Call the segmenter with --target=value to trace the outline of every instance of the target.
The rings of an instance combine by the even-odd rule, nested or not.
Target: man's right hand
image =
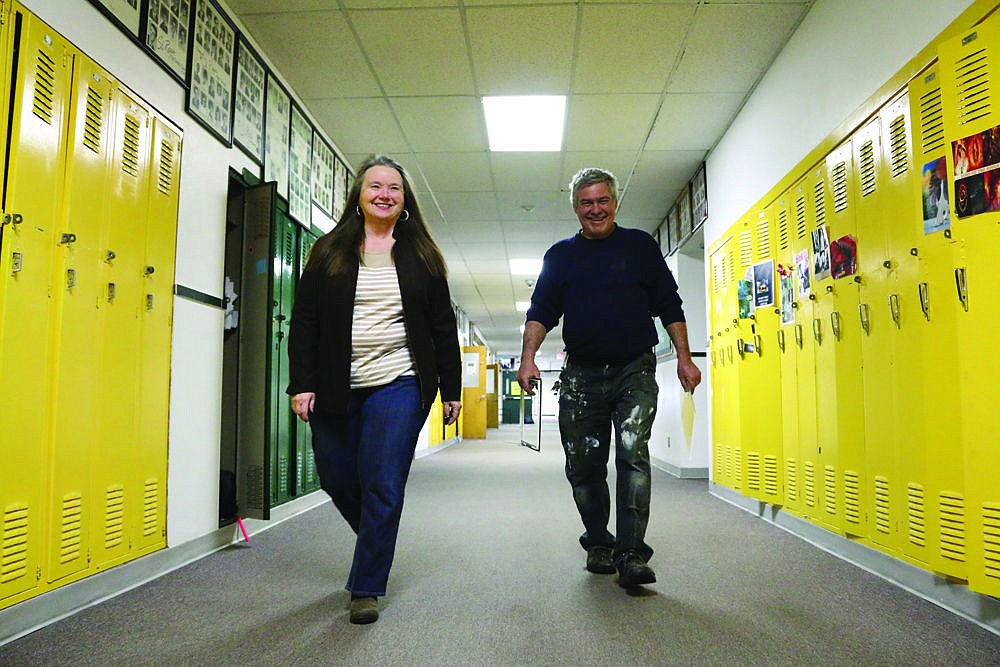
[[[535,395],[535,386],[531,381],[540,377],[540,373],[538,368],[534,361],[522,360],[518,372],[517,377],[518,383],[523,391],[528,395]]]

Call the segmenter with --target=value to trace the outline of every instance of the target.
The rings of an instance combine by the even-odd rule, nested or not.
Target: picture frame
[[[227,146],[232,146],[233,100],[237,30],[214,0],[194,0],[194,16],[189,53],[188,82],[186,105],[188,113]]]
[[[312,141],[314,131],[312,125],[298,106],[292,103],[291,110],[289,149],[289,174],[288,203],[290,216],[308,229],[311,225],[312,201]]]
[[[692,231],[698,229],[707,219],[708,212],[707,197],[706,164],[703,162],[695,174],[690,183],[692,219]]]
[[[319,132],[314,132],[312,146],[312,197],[313,201],[323,212],[332,217],[334,208],[334,183],[337,158],[332,148],[328,145]]]
[[[669,254],[670,249],[669,242],[669,232],[668,219],[666,216],[661,222],[657,230],[658,245],[662,256],[666,258]]]
[[[679,219],[679,230],[678,247],[683,244],[683,241],[689,236],[692,231],[692,214],[690,192],[690,184],[685,185],[677,199],[677,203]]]
[[[160,65],[183,86],[187,85],[186,78],[190,48],[190,40],[192,21],[192,0],[146,0],[144,7],[145,20],[143,21],[142,40],[145,49],[153,58]]]
[[[287,199],[289,180],[289,144],[291,133],[291,102],[288,93],[269,69],[265,86],[265,98],[264,161],[263,168],[265,181],[276,181],[278,194]]]
[[[139,42],[142,26],[142,0],[89,0],[92,4],[133,40]]]
[[[679,247],[681,238],[680,227],[680,217],[679,208],[676,201],[668,213],[669,250],[670,254],[674,253]]]
[[[350,173],[345,163],[338,157],[335,162],[334,185],[334,192],[333,217],[335,221],[339,221],[343,215],[346,204],[347,195],[350,185]]]
[[[263,165],[264,153],[264,118],[267,71],[262,60],[245,39],[241,35],[237,48],[236,73],[233,120],[233,143],[259,164]]]

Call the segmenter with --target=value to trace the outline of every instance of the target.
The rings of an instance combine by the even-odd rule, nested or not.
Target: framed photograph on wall
[[[334,179],[336,159],[335,153],[325,141],[319,132],[314,132],[312,146],[312,198],[316,205],[329,216],[333,216],[334,190]]]
[[[663,220],[657,229],[657,237],[661,255],[665,257],[669,254],[669,234],[667,217]]]
[[[690,182],[692,217],[692,230],[699,228],[707,219],[707,188],[705,163],[703,162]]]
[[[291,131],[289,149],[289,185],[288,202],[290,215],[308,229],[311,225],[312,201],[312,147],[313,129],[311,124],[299,108],[293,104],[291,110]]]
[[[287,200],[289,177],[288,171],[291,112],[290,98],[280,83],[274,77],[273,73],[268,72],[266,82],[265,107],[264,154],[264,181],[277,181],[277,193]]]
[[[191,23],[191,5],[193,0],[147,0],[143,42],[148,52],[175,78],[184,86],[187,71]]]
[[[264,119],[266,70],[262,61],[244,39],[240,38],[238,45],[234,107],[233,142],[259,164],[263,163],[264,145]]]
[[[679,233],[678,246],[692,232],[692,217],[690,191],[690,185],[686,185],[679,196],[677,201],[677,205],[679,217]]]
[[[232,144],[232,121],[234,76],[236,49],[236,29],[213,0],[195,0],[188,82],[187,112],[228,146]]]
[[[679,247],[680,237],[680,217],[678,205],[675,203],[668,212],[667,223],[669,235],[669,252],[672,253]]]
[[[141,28],[141,0],[89,0],[96,7],[134,40],[138,41]]]
[[[335,161],[334,184],[334,193],[333,216],[334,220],[339,220],[343,216],[350,180],[350,173],[345,163],[336,157]]]

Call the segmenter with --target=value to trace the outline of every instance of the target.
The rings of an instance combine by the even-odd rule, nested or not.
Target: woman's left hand
[[[456,422],[459,416],[462,407],[460,401],[449,401],[447,402],[443,402],[443,416],[445,426],[450,425]]]

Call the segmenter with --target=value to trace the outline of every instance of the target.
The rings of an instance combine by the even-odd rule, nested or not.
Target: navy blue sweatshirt
[[[534,289],[526,320],[539,322],[549,331],[563,318],[563,336],[566,352],[573,361],[586,364],[600,364],[627,361],[654,347],[658,340],[652,317],[660,317],[664,326],[685,319],[676,283],[666,264],[654,239],[646,231],[617,227],[610,235],[600,240],[587,239],[581,233],[556,243],[545,254],[542,269]]]

